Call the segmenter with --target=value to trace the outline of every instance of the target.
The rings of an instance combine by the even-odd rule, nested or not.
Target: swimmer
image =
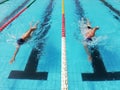
[[[32,32],[36,30],[39,23],[40,22],[36,22],[34,26],[33,27],[30,23],[30,28],[26,33],[22,35],[22,37],[17,40],[17,44],[16,49],[12,58],[9,63],[12,64],[15,60],[15,58],[20,48],[20,46],[24,44],[30,37],[32,33]]]
[[[97,29],[98,31],[99,27],[97,26],[93,28],[92,28],[88,19],[87,18],[86,23],[87,27],[85,35],[85,40],[84,47],[86,51],[87,55],[88,53],[88,58],[91,62],[92,58],[91,54],[88,48],[88,44],[87,43],[92,41],[92,37],[94,37],[96,32]]]

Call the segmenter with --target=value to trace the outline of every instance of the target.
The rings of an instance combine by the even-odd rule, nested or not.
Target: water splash
[[[1,43],[5,43],[13,45],[15,45],[17,38],[17,36],[10,33],[1,33],[0,37],[0,41]]]

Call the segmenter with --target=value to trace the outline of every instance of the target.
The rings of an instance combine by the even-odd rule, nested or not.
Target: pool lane
[[[82,73],[82,77],[83,81],[89,80],[88,81],[90,80],[91,82],[93,80],[94,81],[105,80],[108,78],[106,77],[105,76],[107,72],[104,65],[103,61],[99,52],[99,48],[98,50],[97,46],[93,46],[95,47],[89,45],[88,47],[90,48],[88,48],[91,54],[92,58],[92,66],[94,71],[93,75],[92,73],[90,74],[86,73]],[[81,5],[79,1],[80,0],[75,0],[75,4],[77,9],[76,11],[81,13],[79,14],[80,13],[76,13],[79,17],[84,18],[85,17],[84,12],[84,11],[80,5]],[[79,9],[80,7],[81,9],[82,10]],[[111,79],[113,79],[112,77]]]
[[[28,79],[43,80],[47,80],[48,74],[48,72],[36,72],[40,56],[37,55],[41,55],[44,47],[44,43],[40,41],[42,40],[41,39],[45,37],[49,30],[51,26],[49,23],[51,18],[50,19],[53,10],[53,6],[54,2],[53,0],[50,0],[50,2],[46,9],[44,13],[44,19],[42,23],[41,21],[41,27],[39,28],[39,32],[35,35],[37,35],[35,39],[36,41],[37,39],[36,43],[36,47],[32,49],[32,50],[27,63],[24,71],[12,71],[10,74],[9,79]]]
[[[35,80],[31,80],[23,79],[25,80],[15,79],[8,79],[8,77],[10,73],[13,70],[18,70],[22,71],[23,69],[23,72],[27,62],[25,61],[29,59],[29,57],[31,49],[29,46],[28,48],[26,44],[24,49],[24,47],[23,45],[19,53],[17,59],[16,57],[16,61],[20,62],[22,63],[17,63],[17,62],[12,65],[10,65],[8,64],[12,54],[14,53],[11,53],[11,55],[7,54],[9,55],[4,54],[4,55],[2,54],[1,58],[2,60],[5,59],[5,62],[6,62],[8,67],[4,67],[4,70],[10,66],[10,69],[5,72],[9,73],[7,76],[4,72],[5,71],[2,71],[2,67],[0,71],[4,73],[0,76],[4,78],[0,78],[2,82],[0,82],[0,89],[3,90],[1,89],[5,89],[14,90],[12,89],[21,90],[19,89],[25,90],[29,89],[29,90],[33,89],[33,90],[41,88],[40,89],[48,88],[46,87],[42,87],[46,85],[45,84],[40,86],[40,85],[36,84],[39,82],[40,83],[44,81],[42,79],[41,82],[40,82],[36,80],[34,81]],[[41,18],[41,14],[47,6],[45,5],[49,3],[48,1],[44,1],[40,2],[41,1],[37,2],[39,1],[35,2],[35,5],[32,5],[35,7],[31,7],[17,19],[13,22],[11,22],[15,24],[9,28],[9,34],[10,32],[12,35],[12,32],[14,36],[15,34],[19,35],[16,37],[19,37],[20,32],[22,35],[29,27],[29,22],[31,22],[32,21],[31,16],[35,16],[33,17],[37,20],[35,21],[40,20],[42,24],[42,18],[43,19],[44,19],[43,23],[47,23],[49,22],[45,22],[47,19],[44,18],[50,18],[49,17],[50,15],[46,12],[50,12],[49,13],[51,12],[47,11],[48,7],[44,13],[45,13]],[[49,26],[50,28],[49,24],[47,28],[47,25],[45,27],[41,27],[45,29],[40,30],[43,31],[43,33],[45,37],[45,30],[46,32]],[[9,48],[12,45],[8,46],[10,45],[6,42],[3,42],[3,45],[7,47]],[[24,29],[22,28],[21,30],[20,26],[23,25],[22,22],[22,21],[24,22]],[[1,33],[7,33],[8,31],[4,31]],[[3,46],[3,51],[5,51],[5,48]],[[41,2],[43,5],[44,6],[40,6]],[[14,50],[14,46],[12,46],[13,51]],[[16,68],[18,65],[18,67],[20,66],[21,68]],[[34,11],[37,9],[39,11]],[[16,34],[15,30],[17,30],[17,32]],[[34,14],[29,14],[29,13],[33,13]],[[45,16],[47,17],[43,18]],[[4,58],[5,56],[6,58],[6,59]],[[12,29],[13,31],[11,31]],[[31,57],[33,57],[32,55]],[[9,82],[9,86],[8,84]],[[20,28],[17,28],[18,27]],[[14,30],[13,29],[14,27]],[[7,45],[4,45],[5,44]],[[7,48],[6,49],[8,50]],[[7,63],[6,61],[7,60]]]
[[[98,38],[102,35],[103,38],[101,38],[103,41],[102,41],[100,43],[98,43],[97,47],[94,47],[93,48],[91,47],[91,48],[93,52],[92,52],[93,59],[95,59],[93,60],[92,65],[93,66],[93,71],[92,72],[99,73],[95,76],[100,75],[99,77],[95,79],[95,78],[91,78],[91,80],[90,81],[89,80],[87,81],[87,78],[84,78],[84,75],[82,74],[83,76],[82,78],[84,78],[84,79],[81,80],[84,81],[84,83],[83,86],[81,85],[81,87],[83,87],[85,90],[94,90],[94,89],[97,90],[97,88],[101,87],[102,85],[104,86],[104,87],[103,86],[101,90],[105,90],[106,88],[112,90],[112,89],[115,89],[118,90],[118,88],[116,87],[118,84],[120,82],[119,79],[120,79],[119,74],[120,74],[119,70],[120,70],[120,68],[117,63],[119,59],[118,55],[115,56],[115,57],[117,56],[118,59],[116,59],[116,60],[114,59],[114,57],[112,58],[111,59],[108,57],[112,55],[110,53],[112,53],[113,52],[108,50],[108,51],[104,50],[105,48],[107,48],[107,46],[109,47],[108,43],[107,46],[105,45],[106,43],[105,42],[108,42],[107,38],[106,40],[103,40],[105,34],[106,34],[106,36],[109,39],[109,38],[118,37],[118,35],[117,36],[116,35],[115,36],[114,35],[111,37],[111,36],[109,36],[109,34],[112,34],[113,31],[114,33],[119,33],[119,31],[117,31],[119,27],[119,22],[118,21],[116,21],[116,19],[113,17],[113,15],[109,12],[109,9],[106,7],[106,8],[104,6],[103,3],[99,2],[99,1],[95,1],[95,0],[93,0],[89,2],[89,1],[85,0],[84,1],[81,1],[79,0],[82,7],[84,11],[85,15],[88,18],[88,17],[93,26],[96,26],[97,25],[100,26],[100,31],[97,32],[97,34],[96,34]],[[82,69],[82,73],[83,73],[83,70],[87,72],[90,72],[91,70],[87,70],[85,68],[89,67],[88,68],[92,68],[87,66],[86,66],[87,64],[84,63],[84,65],[83,64],[80,64],[81,67],[80,69]],[[114,83],[113,87],[109,87],[110,86],[110,83]],[[105,74],[107,70],[107,73],[110,75],[107,75],[107,78],[106,78],[106,74]],[[107,28],[111,28],[111,29],[109,29],[109,32]],[[85,68],[84,69],[81,68],[84,67],[85,64]],[[104,81],[106,84],[103,85]],[[117,45],[117,43],[114,44],[116,46]],[[84,60],[84,59],[82,59],[80,56],[81,60]],[[104,42],[104,45],[101,44]],[[103,68],[100,68],[101,65]],[[98,59],[99,56],[100,55],[100,58]],[[101,82],[102,79],[104,80]],[[78,5],[75,5],[75,6],[78,6]],[[96,55],[96,54],[99,54],[99,55]],[[115,63],[116,63],[116,66],[115,66]],[[90,75],[90,77],[93,75]],[[98,52],[98,50],[100,51]],[[84,57],[85,55],[83,55]],[[95,62],[94,60],[96,60]],[[84,79],[86,80],[84,81]],[[92,83],[91,81],[93,81]],[[97,81],[96,83],[95,81]],[[78,17],[79,18],[79,16]],[[102,63],[101,62],[102,61]]]
[[[104,80],[102,81],[107,80],[114,80],[112,79],[119,80],[120,78],[119,76],[120,74],[119,72],[115,72],[113,73],[115,74],[111,74],[114,72],[109,72],[109,74],[106,69],[102,59],[99,51],[97,46],[92,47],[94,46],[89,46],[90,48],[89,52],[90,51],[91,51],[92,61],[92,65],[94,73],[95,74],[82,73],[83,82],[84,81],[88,81],[86,80],[91,81],[97,81],[101,80],[99,81]],[[78,12],[81,12],[80,14],[78,13],[76,14],[78,15],[82,18],[83,18],[86,16],[83,17],[83,14],[84,12],[81,6],[80,7],[80,3],[79,0],[76,0],[75,3],[76,3],[76,7]],[[81,7],[81,11],[80,9]]]

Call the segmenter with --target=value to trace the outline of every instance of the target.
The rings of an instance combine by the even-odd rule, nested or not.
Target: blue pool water
[[[1,63],[0,72],[0,90],[61,90],[61,29],[62,23],[61,18],[62,20],[61,9],[61,0],[37,0],[31,6],[1,32],[0,33],[0,65]],[[105,0],[106,2],[103,0],[69,0],[69,2],[65,0],[65,15],[66,37],[66,55],[67,59],[68,79],[68,90],[119,90],[120,80],[120,67],[119,63],[120,57],[119,52],[120,54],[120,38],[119,40],[120,32],[120,15],[116,11],[120,13],[120,0]],[[96,25],[100,27],[96,34],[96,40],[95,44],[98,48],[91,48],[96,52],[91,55],[96,59],[91,63],[88,59],[88,57],[83,46],[82,41],[83,40],[82,35],[80,31],[80,23],[82,17],[86,17],[91,21],[92,26],[96,26]],[[13,17],[16,13],[29,4],[33,0],[10,0],[0,5],[0,10],[2,13],[0,16],[0,23],[2,24],[6,21],[1,22],[5,18],[9,15],[8,19],[9,18]],[[20,50],[17,55],[16,60],[12,65],[8,64],[13,55],[15,50],[16,44],[16,40],[24,33],[29,29],[29,24],[31,21],[35,22],[40,20],[40,23],[37,30],[33,33],[33,37],[28,42],[21,46]],[[41,74],[39,79],[35,77],[36,73],[41,73]],[[104,72],[105,70],[108,76],[105,76]],[[97,53],[98,57],[94,57]],[[24,3],[23,7],[20,5]],[[107,2],[109,5],[104,4]],[[33,75],[29,73],[31,71]],[[25,76],[25,71],[26,73],[27,76]],[[22,76],[20,76],[22,72]],[[88,76],[91,75],[91,77]]]

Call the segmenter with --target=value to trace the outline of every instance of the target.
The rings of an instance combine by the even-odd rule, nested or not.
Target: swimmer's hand
[[[96,28],[97,31],[99,28],[99,26],[94,27]]]

